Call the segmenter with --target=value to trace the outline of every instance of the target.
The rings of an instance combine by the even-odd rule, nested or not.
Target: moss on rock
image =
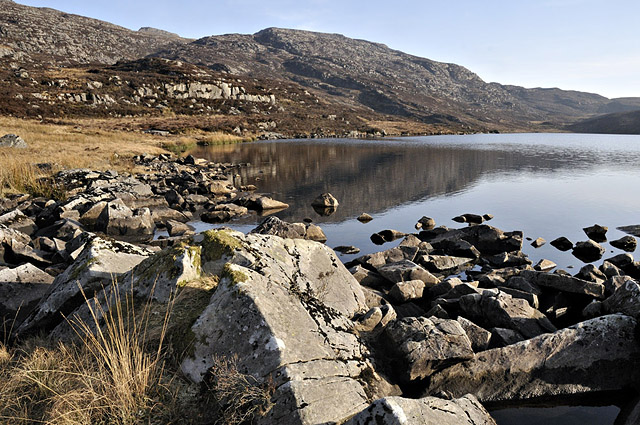
[[[220,259],[225,255],[232,255],[236,249],[240,249],[242,245],[240,240],[232,235],[231,231],[227,230],[220,230],[215,229],[204,232],[204,238],[201,245],[202,247],[202,257],[204,261],[215,261]]]

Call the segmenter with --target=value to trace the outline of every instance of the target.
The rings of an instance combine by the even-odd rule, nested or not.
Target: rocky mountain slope
[[[183,44],[189,41],[171,33],[145,28],[136,32],[107,22],[66,13],[48,8],[37,8],[21,5],[9,0],[0,0],[0,56],[14,56],[24,62],[33,62],[52,63],[64,65],[82,63],[105,63],[110,64],[122,59],[135,59],[149,54],[161,48]]]
[[[248,117],[259,108],[236,96],[194,96],[189,84],[211,84],[211,80],[241,80],[261,89],[247,94],[251,96],[273,95],[283,101],[272,104],[272,112],[280,111],[286,135],[343,135],[358,132],[408,134],[444,132],[557,130],[577,121],[605,113],[622,112],[640,109],[640,98],[609,99],[595,94],[555,89],[531,89],[485,82],[477,75],[460,65],[437,62],[390,49],[385,45],[338,35],[296,30],[269,28],[252,35],[229,34],[189,40],[168,32],[147,27],[134,31],[101,21],[45,8],[26,7],[8,0],[0,0],[0,57],[5,81],[12,80],[13,86],[4,88],[0,111],[20,116],[81,115],[161,115],[167,106],[174,112],[191,114],[241,114]],[[138,72],[141,65],[154,82],[151,89],[148,82],[132,82],[135,76],[127,76],[131,90],[114,90],[108,79],[115,77],[112,65],[123,60],[120,71]],[[90,88],[67,93],[56,89],[56,80],[68,80],[70,84]],[[184,102],[177,102],[167,87],[186,83]],[[193,77],[194,72],[174,72],[185,63],[195,65],[195,74],[209,75],[203,81]],[[163,61],[138,61],[146,57],[156,57],[174,61],[168,72]],[[86,86],[99,81],[103,86]],[[264,117],[252,120],[263,123]],[[95,78],[85,76],[90,71]]]
[[[629,112],[622,112],[603,115],[575,123],[566,128],[572,132],[585,133],[620,134],[640,134],[640,110]]]

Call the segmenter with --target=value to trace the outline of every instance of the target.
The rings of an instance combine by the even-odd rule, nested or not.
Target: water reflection
[[[449,219],[466,212],[495,214],[493,224],[506,230],[520,229],[534,239],[541,236],[549,241],[563,234],[574,242],[587,239],[581,228],[598,222],[609,227],[636,224],[640,201],[631,191],[640,185],[640,136],[624,136],[553,134],[438,136],[375,141],[360,141],[340,139],[267,142],[200,148],[190,153],[215,161],[251,164],[240,171],[241,184],[255,184],[260,190],[292,206],[275,214],[286,221],[300,221],[306,217],[323,224],[330,245],[356,245],[365,253],[380,250],[368,240],[370,234],[384,228],[394,228],[406,232],[411,231],[416,220],[423,215],[434,217],[439,225],[458,226]],[[527,248],[526,252],[535,260],[544,256],[563,266],[579,266],[579,262],[566,253],[561,253],[547,244],[538,250]],[[310,204],[321,192],[331,192],[340,202],[338,209],[330,215],[318,215]],[[234,224],[245,232],[262,219],[254,216]],[[354,220],[363,211],[375,216],[371,223],[364,225]],[[619,237],[614,230],[610,230],[610,240]]]

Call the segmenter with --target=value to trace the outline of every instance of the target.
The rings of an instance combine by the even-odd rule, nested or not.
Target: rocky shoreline
[[[272,388],[269,405],[256,423],[302,424],[341,423],[420,424],[495,424],[484,406],[539,402],[558,403],[569,398],[612,397],[622,409],[618,424],[636,424],[640,418],[640,335],[637,324],[640,314],[640,265],[628,252],[605,259],[599,267],[589,263],[574,276],[545,261],[534,265],[522,251],[522,232],[506,232],[483,223],[491,216],[462,215],[456,220],[469,226],[449,230],[425,216],[419,220],[418,232],[406,235],[391,231],[376,233],[379,243],[402,238],[398,246],[342,263],[334,251],[318,241],[327,240],[319,227],[309,223],[287,223],[270,216],[248,235],[223,228],[196,234],[188,223],[196,218],[219,224],[253,210],[276,210],[285,204],[233,183],[238,166],[196,159],[146,155],[134,158],[141,171],[127,176],[110,171],[71,170],[58,173],[56,181],[68,196],[63,201],[16,195],[0,200],[0,317],[14,322],[14,339],[43,332],[54,340],[69,341],[75,337],[68,320],[87,319],[89,312],[83,294],[110,309],[117,294],[129,293],[165,306],[176,293],[189,290],[188,314],[175,313],[180,319],[181,371],[195,384],[210,380],[215,358],[237,358],[239,371]],[[578,258],[594,261],[603,255],[597,241],[607,230],[596,226],[588,230],[589,241],[570,247]],[[635,249],[635,238],[611,242],[627,252]],[[217,281],[213,288],[191,284],[204,276]],[[153,240],[156,228],[166,228],[170,237]]]

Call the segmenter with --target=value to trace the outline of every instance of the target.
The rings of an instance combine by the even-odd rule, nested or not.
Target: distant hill
[[[580,133],[624,134],[640,134],[640,110],[636,110],[631,112],[615,113],[597,117],[575,123],[566,127],[570,131]]]
[[[566,126],[607,113],[628,112],[640,107],[640,98],[609,99],[596,94],[557,89],[527,88],[486,82],[465,67],[410,55],[370,41],[351,39],[342,35],[270,27],[253,35],[227,34],[192,40],[158,29],[147,27],[134,31],[106,22],[49,9],[24,6],[8,0],[0,0],[0,74],[14,84],[3,88],[0,111],[23,116],[166,114],[167,110],[200,114],[239,114],[254,117],[256,122],[265,122],[264,114],[277,114],[286,122],[286,134],[328,135],[354,131],[378,133],[391,129],[394,134],[413,134],[425,132],[550,131],[572,128]],[[251,95],[273,95],[281,101],[264,111],[238,93],[222,98],[198,95],[188,90],[185,98],[167,92],[175,84],[236,79],[234,86],[255,88]],[[130,73],[141,65],[144,79]],[[146,58],[163,58],[172,62],[152,61],[140,61]],[[115,78],[126,77],[126,84],[119,85]],[[108,68],[119,62],[119,68]]]

